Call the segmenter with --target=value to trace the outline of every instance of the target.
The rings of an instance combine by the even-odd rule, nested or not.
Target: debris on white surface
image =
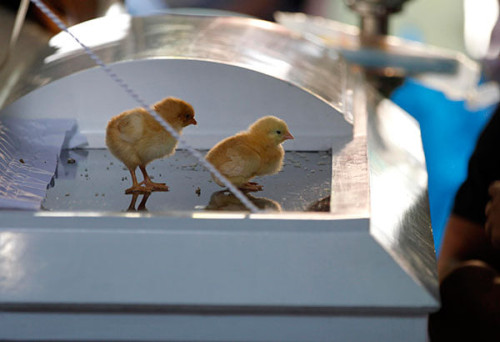
[[[16,209],[35,210],[39,209],[46,193],[47,187],[51,181],[56,171],[58,158],[62,148],[72,148],[85,145],[85,139],[77,133],[77,125],[75,120],[65,119],[45,119],[29,120],[10,118],[0,118],[0,209]]]

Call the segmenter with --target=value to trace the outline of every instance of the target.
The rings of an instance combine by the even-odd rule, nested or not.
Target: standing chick
[[[262,186],[256,183],[249,182],[253,177],[277,173],[282,167],[284,154],[284,150],[281,145],[285,140],[294,138],[289,131],[286,123],[282,120],[273,116],[266,116],[258,120],[250,126],[248,130],[227,138],[221,141],[212,148],[207,154],[205,158],[217,168],[219,172],[227,178],[237,187],[243,190],[250,191],[258,191],[262,190]],[[214,180],[219,186],[224,186],[222,182],[214,176]]]
[[[106,143],[111,153],[125,164],[129,170],[132,177],[132,187],[126,189],[125,193],[159,191],[168,191],[168,187],[163,183],[156,183],[152,182],[146,170],[146,165],[156,159],[173,154],[178,141],[173,137],[143,108],[136,108],[122,113],[112,118],[107,125],[106,134]],[[180,134],[183,128],[191,124],[196,125],[193,107],[186,102],[176,98],[170,97],[160,101],[153,106],[154,110],[164,119]],[[139,166],[145,179],[138,183],[134,170]]]

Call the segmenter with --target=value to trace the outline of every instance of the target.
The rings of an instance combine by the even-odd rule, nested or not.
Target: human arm
[[[439,281],[441,282],[454,270],[470,260],[483,260],[491,248],[482,225],[464,218],[456,214],[452,214],[448,221],[442,246],[438,261],[438,269]]]
[[[489,194],[491,197],[490,201],[487,203],[485,211],[486,219],[485,230],[485,234],[491,242],[492,245],[496,248],[500,248],[500,181],[494,181],[490,186],[488,190]]]
[[[500,178],[500,160],[498,150],[500,143],[500,107],[498,107],[492,118],[480,136],[474,151],[469,161],[467,178],[457,192],[452,213],[447,224],[438,262],[438,273],[441,282],[453,270],[464,263],[471,260],[481,260],[488,263],[496,253],[500,252],[493,247],[490,239],[494,218],[495,220],[495,234],[499,234],[500,225],[498,209],[500,205],[500,189],[499,187],[497,202],[493,202],[488,190],[492,183]],[[487,203],[491,203],[489,211],[490,215],[486,215]],[[487,220],[490,220],[489,228],[485,229]],[[497,209],[494,217],[493,203]]]

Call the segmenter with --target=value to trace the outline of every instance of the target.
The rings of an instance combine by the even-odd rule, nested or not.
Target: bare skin
[[[491,200],[487,204],[485,210],[486,218],[487,218],[485,226],[485,233],[492,245],[496,248],[500,248],[500,181],[495,181],[490,185],[489,190],[489,195],[491,196]]]
[[[481,225],[467,220],[461,217],[455,215],[451,215],[446,228],[444,239],[438,262],[438,272],[440,282],[444,280],[452,271],[459,267],[463,266],[463,263],[472,260],[482,260],[484,256],[490,252],[492,248],[488,241],[485,231]]]

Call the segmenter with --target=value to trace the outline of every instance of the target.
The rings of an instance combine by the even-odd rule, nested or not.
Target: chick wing
[[[220,165],[220,172],[229,177],[235,177],[239,176],[243,178],[249,179],[255,176],[256,173],[260,166],[261,160],[259,154],[249,147],[244,145],[236,145],[236,146],[228,148],[226,152],[227,161],[226,161]]]
[[[234,184],[237,186],[241,186],[249,180],[254,177],[261,164],[261,159],[259,154],[249,146],[243,143],[237,139],[233,138],[222,142],[222,143],[212,149],[207,156],[207,160],[213,164],[220,172]],[[220,186],[224,185],[217,179],[215,179]]]
[[[119,119],[117,124],[117,128],[120,134],[119,135],[120,138],[125,141],[132,144],[136,142],[143,137],[144,133],[144,114],[138,111],[136,111],[123,116]]]

